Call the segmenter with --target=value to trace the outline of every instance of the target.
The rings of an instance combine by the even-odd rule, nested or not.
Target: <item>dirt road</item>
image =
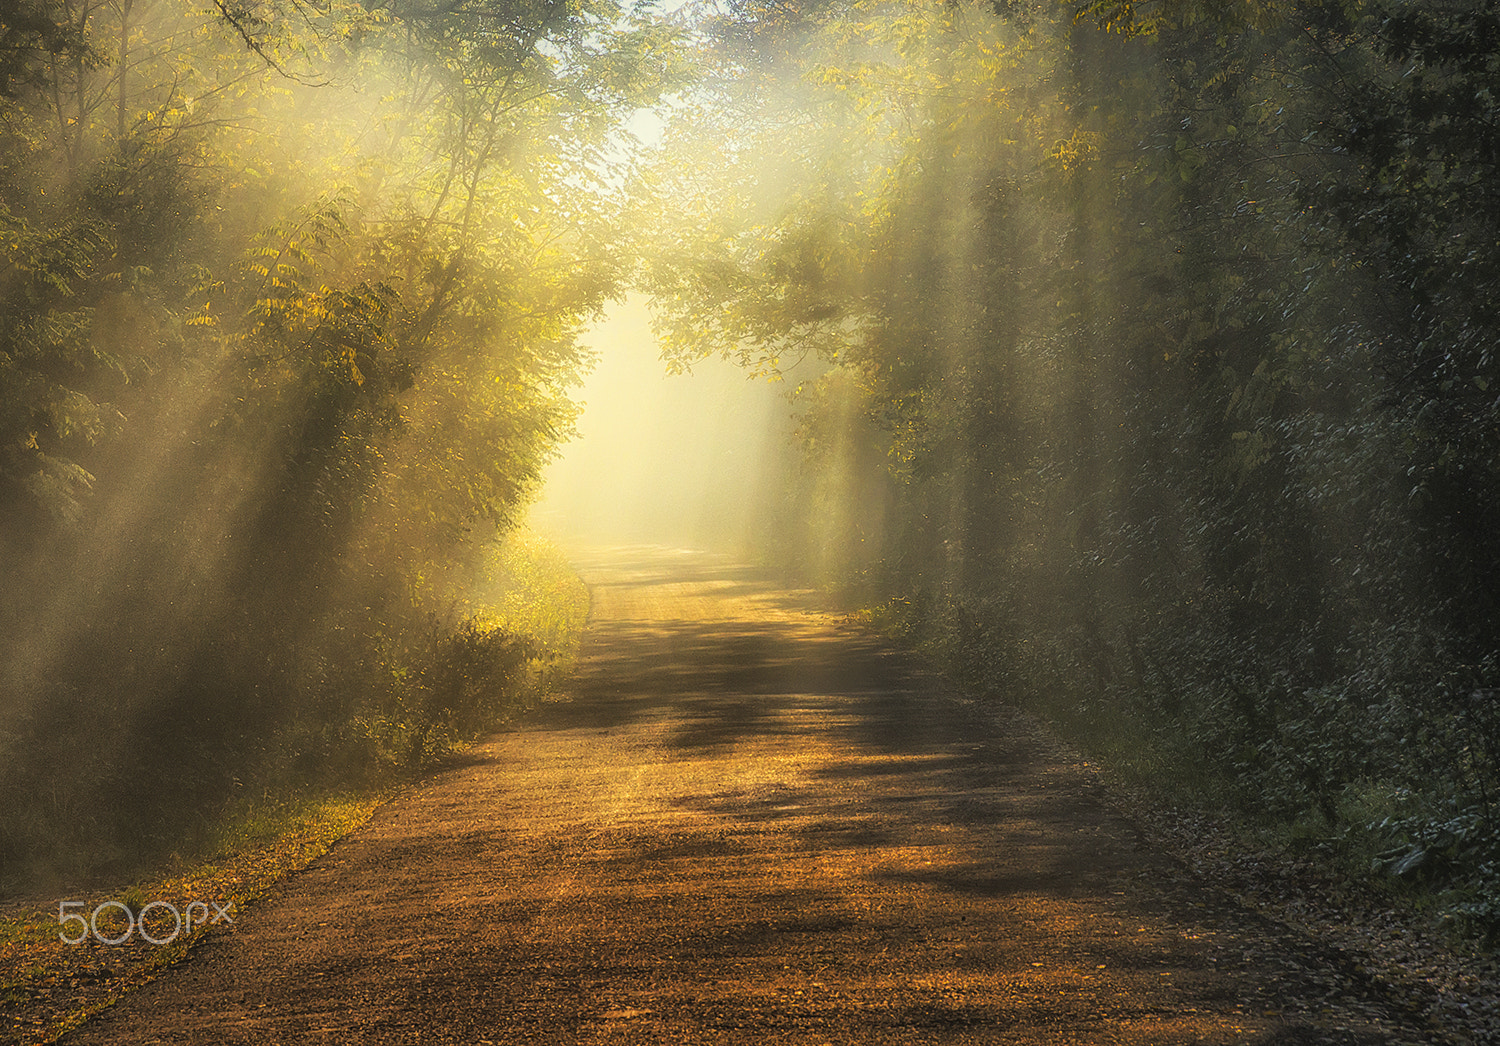
[[[901,656],[746,571],[702,554],[624,549],[581,564],[594,596],[594,619],[571,701],[548,706],[397,803],[180,965],[65,1041],[72,1043],[920,1043],[1379,1043],[1427,1041],[1335,955],[1239,908],[1140,845],[1130,827],[1094,798],[1087,774],[1020,722],[957,700]]]

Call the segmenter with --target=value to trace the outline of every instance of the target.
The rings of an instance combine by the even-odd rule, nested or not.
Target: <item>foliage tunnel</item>
[[[669,15],[601,0],[218,2],[208,14],[178,0],[18,0],[0,18],[0,679],[0,785],[15,801],[0,830],[7,868],[56,860],[60,840],[99,863],[193,811],[280,779],[426,758],[488,722],[481,694],[523,676],[538,654],[524,639],[465,621],[461,594],[489,535],[512,524],[576,412],[567,392],[587,362],[574,336],[627,286],[649,290],[669,360],[679,368],[718,353],[787,385],[801,452],[759,534],[769,556],[848,590],[978,688],[1039,709],[1142,777],[1233,809],[1396,880],[1421,880],[1475,927],[1500,926],[1500,425],[1500,170],[1500,12],[1490,0],[991,0],[701,0]],[[653,162],[628,163],[619,130],[632,111],[655,104],[668,123]]]
[[[1040,709],[1115,762],[1196,802],[1220,803],[1382,876],[1423,881],[1475,927],[1496,927],[1500,742],[1496,415],[1497,269],[1497,9],[1483,0],[1246,0],[1242,2],[744,3],[721,4],[705,31],[706,78],[650,188],[671,202],[650,270],[664,331],[683,364],[714,351],[786,380],[798,405],[803,463],[766,530],[781,557],[848,587],[886,623],[923,642],[976,687]]]

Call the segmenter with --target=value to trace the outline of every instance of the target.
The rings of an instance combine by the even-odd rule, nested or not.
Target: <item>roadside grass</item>
[[[417,765],[389,764],[352,782],[276,778],[275,784],[209,812],[196,811],[173,851],[152,853],[93,879],[58,871],[45,882],[8,881],[9,896],[0,895],[0,1046],[29,1046],[53,1042],[183,958],[210,935],[234,931],[232,920],[278,883],[314,861],[435,764],[425,761]],[[497,725],[556,692],[574,665],[589,607],[589,592],[558,549],[535,534],[517,533],[489,549],[466,608],[477,623],[526,637],[539,652],[517,694],[507,694]],[[98,935],[113,940],[129,929],[124,912],[134,916],[151,905],[152,935],[171,942],[153,945],[134,931],[122,944],[104,944],[91,933],[77,945],[65,941],[80,936],[78,921],[62,922],[63,902],[74,902],[65,911],[90,916],[102,904]],[[173,936],[170,905],[181,914],[197,903],[205,924]],[[455,741],[436,756],[464,747]]]
[[[213,933],[233,932],[233,919],[275,884],[311,863],[339,840],[365,823],[395,789],[376,792],[303,796],[284,801],[247,804],[225,814],[219,843],[194,860],[169,854],[157,870],[132,883],[60,886],[55,895],[32,894],[0,905],[0,1044],[49,1044],[189,954],[193,947]],[[123,944],[104,944],[91,935],[78,944],[65,943],[80,936],[79,923],[60,921],[63,902],[78,902],[67,910],[90,917],[100,905],[107,905],[97,923],[104,939],[117,939],[129,930],[121,905],[135,913],[157,901],[183,913],[195,902],[203,907],[200,927],[174,935],[175,922],[152,925],[152,936],[170,943],[155,945],[133,932]],[[168,918],[165,907],[154,911]]]
[[[1223,773],[1224,754],[1186,746],[1179,737],[1166,736],[1141,717],[1103,703],[1052,702],[1041,697],[1011,702],[1041,720],[1099,770],[1112,792],[1123,799],[1128,815],[1191,861],[1234,862],[1246,891],[1270,896],[1280,891],[1315,894],[1328,903],[1406,910],[1446,932],[1463,929],[1443,912],[1451,897],[1422,878],[1387,875],[1379,870],[1380,855],[1388,853],[1392,842],[1380,825],[1411,815],[1419,801],[1407,792],[1375,780],[1354,781],[1337,796],[1327,813],[1309,807],[1292,814],[1284,809],[1259,807]]]

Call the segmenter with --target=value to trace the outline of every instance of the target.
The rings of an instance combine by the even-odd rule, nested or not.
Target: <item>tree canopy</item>
[[[512,523],[578,411],[568,392],[588,360],[574,340],[631,269],[631,225],[616,188],[626,156],[617,140],[623,118],[681,80],[676,29],[659,17],[605,0],[518,0],[512,3],[217,3],[209,10],[175,0],[37,0],[6,11],[0,47],[0,490],[4,702],[0,732],[5,790],[40,806],[9,819],[0,847],[13,869],[77,839],[80,848],[170,829],[176,803],[212,803],[258,775],[421,757],[488,720],[465,694],[515,673],[534,655],[520,639],[463,625],[461,595],[487,540]],[[69,766],[63,786],[36,787]]]
[[[708,73],[676,149],[655,174],[672,209],[650,263],[663,330],[680,361],[717,351],[795,384],[806,468],[791,484],[776,533],[782,556],[850,586],[887,621],[924,638],[976,686],[1044,709],[1150,775],[1170,767],[1199,792],[1269,821],[1291,822],[1383,869],[1451,888],[1455,910],[1493,927],[1496,797],[1500,792],[1495,419],[1496,213],[1496,13],[1484,2],[1049,3],[725,3],[705,30]]]

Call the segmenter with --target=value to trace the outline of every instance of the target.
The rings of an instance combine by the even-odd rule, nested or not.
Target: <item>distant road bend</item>
[[[866,1044],[907,1043],[1381,1043],[1423,1041],[1374,1003],[1314,991],[1326,959],[1312,944],[1237,907],[1138,845],[1130,826],[1092,798],[1086,775],[1019,720],[957,700],[903,657],[744,568],[705,554],[640,548],[598,551],[579,562],[595,601],[584,661],[569,701],[548,706],[397,802],[178,966],[67,1038],[66,1043]]]

